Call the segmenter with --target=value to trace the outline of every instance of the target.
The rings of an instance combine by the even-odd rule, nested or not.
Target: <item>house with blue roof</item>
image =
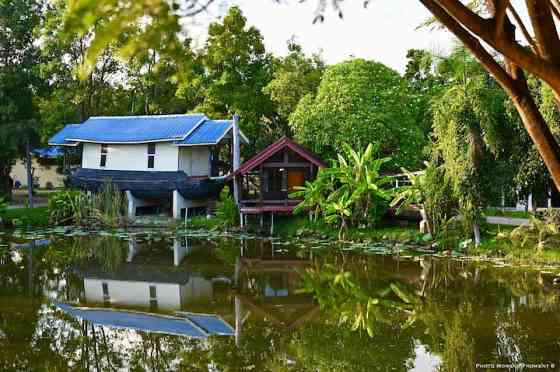
[[[248,139],[237,128],[236,120],[213,120],[202,114],[182,114],[178,115],[161,115],[102,117],[92,117],[83,123],[67,125],[49,139],[49,146],[81,148],[81,166],[72,172],[70,179],[71,185],[95,193],[105,182],[110,182],[118,186],[127,196],[129,204],[129,217],[135,217],[141,207],[170,204],[174,218],[180,218],[190,207],[204,207],[218,195],[225,182],[224,178],[231,169],[224,169],[224,160],[220,158],[220,154],[231,154],[232,159],[226,159],[225,163],[231,163],[239,149],[241,143],[248,143]]]

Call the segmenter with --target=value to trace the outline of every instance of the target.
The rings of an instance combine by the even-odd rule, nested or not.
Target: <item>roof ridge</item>
[[[114,116],[92,116],[87,120],[94,119],[125,119],[146,118],[156,119],[163,118],[173,118],[184,117],[203,116],[207,116],[202,113],[191,113],[189,114],[167,114],[145,115],[136,115]]]

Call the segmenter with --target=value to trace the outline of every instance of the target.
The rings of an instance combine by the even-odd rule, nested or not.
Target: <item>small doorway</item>
[[[293,169],[295,170],[289,170],[288,173],[288,193],[292,193],[292,192],[296,191],[296,187],[304,185],[306,176],[306,172],[303,170],[299,170]]]

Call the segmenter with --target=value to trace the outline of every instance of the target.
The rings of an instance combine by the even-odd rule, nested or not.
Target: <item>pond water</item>
[[[330,242],[308,239],[281,240],[213,233],[142,231],[93,233],[77,230],[54,229],[0,234],[0,371],[41,370],[49,371],[76,370],[113,371],[121,370],[254,371],[449,371],[489,370],[498,365],[511,365],[517,370],[558,370],[560,360],[560,289],[553,284],[554,272],[505,267],[494,263],[470,262],[409,252],[402,246],[395,255],[392,245],[336,246]]]

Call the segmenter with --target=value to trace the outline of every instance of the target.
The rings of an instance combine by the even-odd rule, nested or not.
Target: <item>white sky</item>
[[[416,30],[417,26],[430,17],[428,12],[417,0],[372,0],[368,8],[363,8],[363,0],[348,0],[342,4],[345,19],[340,19],[332,9],[327,9],[325,23],[312,24],[318,0],[307,0],[301,4],[296,0],[284,0],[279,4],[270,0],[235,0],[226,2],[240,6],[249,24],[257,27],[262,34],[268,51],[280,56],[287,54],[287,40],[294,36],[307,54],[315,53],[321,51],[324,59],[331,64],[340,62],[353,56],[379,61],[403,73],[406,63],[406,51],[411,48],[432,50],[441,53],[448,51],[453,42],[451,34],[443,30],[433,31],[426,28]],[[199,23],[195,28],[189,27],[191,33],[203,38],[209,19],[223,15],[228,5],[219,2],[204,16],[197,16],[195,22]]]

